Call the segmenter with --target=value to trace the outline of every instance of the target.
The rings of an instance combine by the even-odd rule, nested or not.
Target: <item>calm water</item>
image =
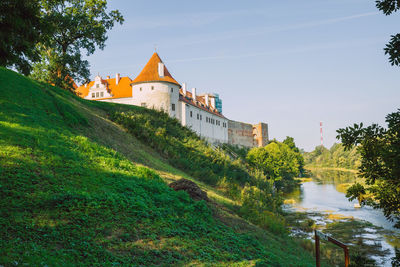
[[[380,210],[376,210],[369,207],[354,208],[354,204],[358,203],[356,199],[350,203],[345,196],[345,194],[336,190],[336,185],[332,184],[325,184],[318,181],[310,181],[302,184],[300,191],[300,201],[293,206],[296,208],[318,211],[331,211],[335,214],[339,214],[349,216],[370,222],[375,225],[382,227],[388,230],[399,231],[394,228],[392,223],[385,219],[384,215]]]
[[[350,202],[345,196],[345,192],[338,192],[339,185],[345,183],[352,183],[356,178],[356,174],[354,173],[339,171],[314,171],[314,176],[313,181],[303,183],[298,191],[293,192],[290,197],[296,199],[296,204],[293,205],[293,208],[324,212],[329,211],[335,214],[339,214],[347,216],[352,216],[357,219],[368,221],[377,226],[400,233],[399,229],[395,229],[392,223],[385,218],[382,211],[373,209],[369,207],[354,208],[354,204],[358,203],[357,200]]]
[[[313,181],[303,183],[300,189],[290,194],[288,197],[293,199],[297,202],[287,207],[289,210],[293,210],[310,212],[331,213],[354,217],[356,219],[367,221],[375,225],[391,231],[394,236],[400,234],[399,229],[393,228],[393,224],[385,218],[383,214],[380,210],[376,210],[369,207],[354,208],[354,204],[358,203],[357,200],[350,202],[347,199],[344,192],[340,192],[340,184],[347,183],[352,183],[356,178],[356,174],[347,172],[329,171],[320,171],[313,174]],[[384,236],[379,236],[383,248],[392,250],[390,256],[394,256],[394,250],[392,246],[386,242]],[[391,266],[387,262],[384,266]]]

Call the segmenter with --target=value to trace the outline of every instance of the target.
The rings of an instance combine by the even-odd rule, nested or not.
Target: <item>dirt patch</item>
[[[183,178],[169,184],[169,187],[173,188],[176,191],[182,190],[188,193],[191,198],[197,201],[204,200],[208,202],[210,201],[208,197],[206,192],[200,189],[200,187],[195,183],[194,182],[184,178]]]

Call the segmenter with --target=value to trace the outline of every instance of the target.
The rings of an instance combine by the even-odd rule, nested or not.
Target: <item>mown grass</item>
[[[150,266],[154,265],[245,266],[313,266],[314,261],[311,255],[290,238],[277,236],[252,226],[240,218],[234,224],[223,215],[219,221],[214,212],[204,201],[194,202],[183,192],[175,192],[161,179],[160,174],[174,178],[188,175],[170,165],[154,151],[127,133],[119,126],[109,121],[106,116],[119,105],[85,101],[57,88],[35,82],[5,68],[0,69],[0,265],[57,266]],[[228,201],[226,197],[220,196],[217,190],[209,190],[215,192],[215,198]],[[141,108],[122,107],[133,112]],[[111,139],[125,135],[126,139]],[[148,164],[157,171],[144,167]]]

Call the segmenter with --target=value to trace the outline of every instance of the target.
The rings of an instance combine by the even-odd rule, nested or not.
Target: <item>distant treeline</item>
[[[329,149],[322,146],[318,146],[311,152],[305,152],[303,156],[304,156],[305,163],[307,166],[320,167],[340,168],[351,169],[357,169],[360,164],[360,155],[357,151],[356,147],[354,147],[350,150],[345,150],[343,144],[335,144]]]

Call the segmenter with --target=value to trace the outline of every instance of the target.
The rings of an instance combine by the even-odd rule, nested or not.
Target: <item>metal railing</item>
[[[342,248],[343,248],[344,252],[345,262],[345,267],[348,267],[350,263],[349,252],[348,246],[345,244],[317,230],[315,230],[315,240],[316,260],[316,265],[317,267],[321,267],[320,258],[320,241],[321,239],[332,243]]]

